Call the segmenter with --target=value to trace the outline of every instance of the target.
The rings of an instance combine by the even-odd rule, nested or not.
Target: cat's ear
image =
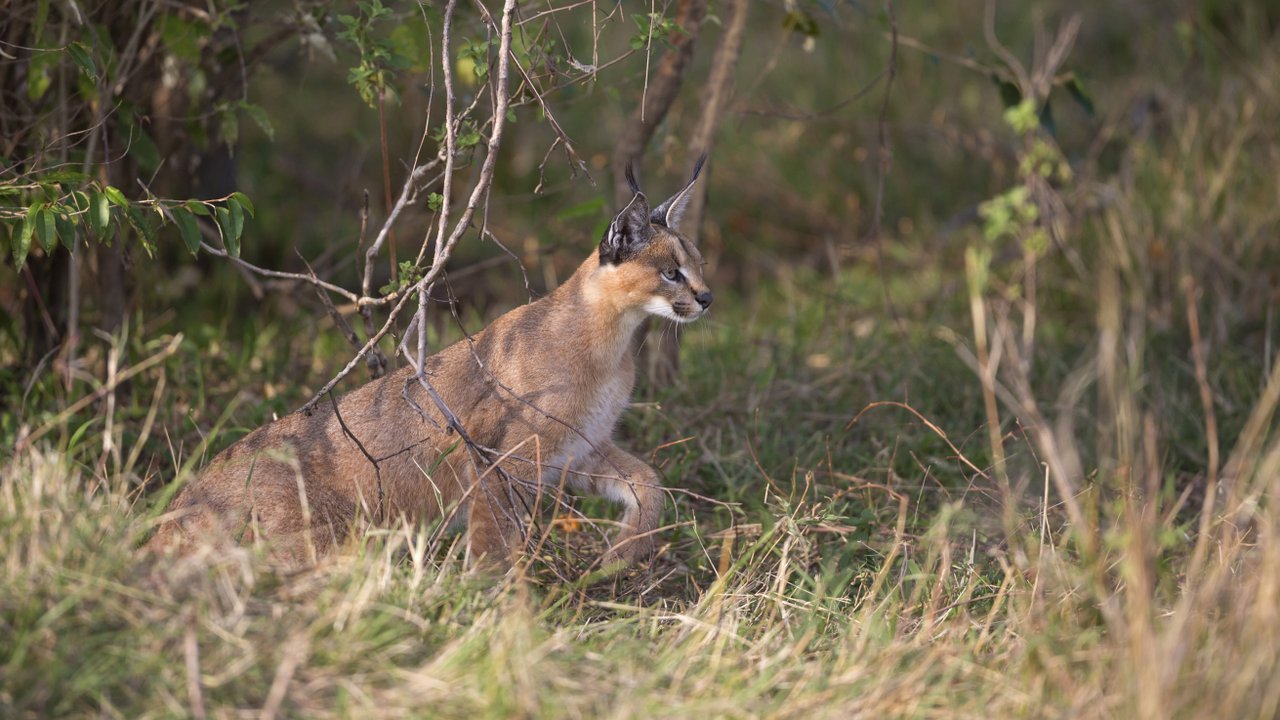
[[[692,196],[692,192],[707,158],[705,154],[700,157],[695,165],[690,181],[682,190],[653,209],[651,215],[651,221],[674,230],[679,230],[680,222]]]
[[[632,198],[615,216],[608,227],[600,243],[599,254],[601,264],[618,264],[630,258],[637,251],[649,243],[652,238],[652,229],[650,225],[650,212],[646,196],[640,189],[635,179],[632,168],[629,164],[624,174],[633,193]]]

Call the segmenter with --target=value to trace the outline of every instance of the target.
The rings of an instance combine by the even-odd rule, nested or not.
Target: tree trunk
[[[710,154],[713,147],[715,134],[732,88],[741,51],[747,15],[749,0],[731,0],[725,5],[724,32],[714,54],[707,82],[703,92],[702,113],[690,142],[688,162],[690,175],[694,165],[701,156]],[[667,386],[675,380],[679,369],[679,333],[664,332],[662,327],[646,326],[643,337],[641,363],[649,390]],[[682,222],[683,231],[695,245],[699,244],[701,227],[709,177],[695,185]],[[703,174],[709,176],[714,165],[712,160],[704,170]]]
[[[149,190],[159,196],[187,197],[197,183],[207,186],[201,197],[222,197],[234,189],[235,168],[227,149],[217,142],[218,117],[205,111],[225,99],[244,98],[247,75],[272,49],[300,32],[301,25],[287,20],[240,53],[242,42],[235,29],[225,24],[202,42],[200,59],[179,63],[176,75],[168,69],[160,25],[168,17],[210,17],[202,0],[176,0],[166,3],[43,3],[32,0],[6,0],[0,36],[18,55],[18,61],[0,63],[0,156],[17,161],[8,171],[39,176],[55,167],[78,168],[100,183],[113,185],[130,197],[139,197],[137,157],[130,134],[146,129],[163,163],[146,177]],[[74,258],[60,250],[30,253],[21,290],[25,360],[32,369],[59,344],[63,347],[54,368],[76,366],[81,318],[109,333],[117,333],[127,320],[134,279],[129,255],[135,241],[130,231],[121,230],[109,248],[81,232]],[[77,90],[81,75],[69,62],[53,68],[56,83],[41,97],[28,93],[29,57],[33,47],[67,46],[86,24],[96,28],[91,45],[99,57],[112,57],[111,70],[98,76],[97,101]],[[204,95],[190,99],[188,81],[197,69],[206,77]],[[196,124],[213,146],[201,152],[193,137]],[[240,28],[250,27],[248,4],[234,13]],[[43,39],[36,36],[37,5],[48,5],[41,21]],[[191,174],[195,157],[201,158],[199,179]],[[236,62],[226,61],[234,49]]]
[[[643,154],[657,127],[665,117],[681,87],[694,52],[696,41],[707,13],[707,0],[680,0],[676,15],[676,21],[684,31],[671,38],[672,48],[665,53],[645,89],[642,101],[636,108],[616,145],[612,160],[611,172],[614,180],[615,207],[623,207],[630,199],[631,195],[624,173],[629,164],[640,170]]]

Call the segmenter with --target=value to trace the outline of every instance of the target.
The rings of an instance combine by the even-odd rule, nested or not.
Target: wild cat
[[[179,492],[148,547],[157,551],[186,548],[196,541],[266,542],[274,556],[289,563],[311,562],[341,546],[362,518],[384,525],[406,520],[423,524],[444,517],[465,521],[470,561],[499,569],[508,567],[525,549],[523,522],[538,491],[560,487],[601,495],[625,507],[607,559],[633,561],[652,554],[664,500],[660,477],[650,465],[620,449],[611,439],[616,423],[629,402],[635,378],[634,339],[645,316],[654,315],[685,324],[703,316],[712,302],[698,249],[679,231],[681,220],[703,163],[699,161],[690,182],[678,193],[653,209],[628,171],[633,197],[613,218],[598,246],[565,283],[543,298],[502,315],[483,330],[440,351],[424,362],[430,383],[475,446],[464,448],[410,366],[371,382],[331,403],[320,403],[309,415],[299,411],[259,428],[220,452],[197,478]],[[404,401],[405,387],[415,404]]]

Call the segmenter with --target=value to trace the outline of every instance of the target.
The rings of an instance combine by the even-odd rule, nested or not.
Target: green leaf
[[[198,254],[200,247],[200,232],[194,215],[183,206],[174,206],[170,211],[174,221],[178,228],[185,244],[194,257]]]
[[[150,257],[154,254],[155,242],[155,232],[148,218],[135,206],[130,205],[127,209],[127,213],[130,223],[138,232],[144,249]]]
[[[126,209],[129,207],[129,203],[122,191],[115,187],[109,185],[103,188],[103,193],[113,204]]]
[[[264,133],[270,141],[275,141],[274,129],[266,112],[262,107],[254,104],[242,101],[239,106],[254,122]]]
[[[49,0],[40,0],[37,4],[35,15],[32,25],[32,36],[34,45],[39,45],[41,41],[44,29],[46,24],[49,11]]]
[[[168,50],[179,59],[194,65],[199,63],[201,56],[201,43],[210,33],[210,29],[206,25],[181,19],[175,13],[166,13],[160,20],[159,24],[161,37]]]
[[[92,80],[97,80],[98,74],[89,49],[83,42],[75,41],[68,45],[66,49],[76,64],[80,66],[85,75]]]
[[[208,207],[202,202],[194,200],[190,200],[183,204],[185,208],[196,215],[207,217],[211,216],[211,213]]]
[[[52,83],[52,71],[59,62],[58,52],[38,50],[32,54],[27,67],[27,84],[28,98],[33,101],[40,99],[48,90]],[[40,48],[43,43],[43,36],[49,13],[49,0],[38,0],[31,24],[30,46]],[[6,3],[6,13],[13,13],[9,8],[10,3]]]
[[[17,238],[13,246],[15,268],[20,271],[29,252],[36,223],[36,217],[40,209],[39,205],[33,204],[28,209]]]
[[[462,148],[468,148],[476,145],[480,143],[482,139],[480,132],[472,126],[466,125],[458,135],[455,141],[457,147]]]
[[[74,250],[76,238],[76,230],[70,215],[59,213],[55,215],[55,219],[58,237],[64,246],[70,251]]]
[[[813,17],[803,10],[797,9],[789,11],[783,21],[783,29],[789,31],[804,35],[808,37],[815,37],[819,35],[820,31],[820,27]]]
[[[238,114],[233,107],[226,103],[222,103],[216,110],[219,116],[219,137],[226,144],[229,149],[233,149],[238,142],[239,126]]]
[[[90,224],[96,232],[100,234],[106,231],[110,224],[110,208],[107,196],[105,192],[98,192],[93,192],[91,201],[92,207],[89,214]]]
[[[58,215],[58,240],[63,241],[63,247],[69,251],[76,251],[76,226],[67,215]]]
[[[355,42],[357,39],[357,31],[359,24],[358,20],[353,15],[339,14],[336,19],[344,26],[344,30],[339,31],[338,38],[348,40]]]
[[[47,184],[58,183],[73,185],[79,185],[88,182],[90,178],[85,174],[81,172],[64,168],[55,170],[41,174],[40,181]]]
[[[60,57],[56,50],[39,50],[32,55],[28,63],[27,72],[27,94],[29,100],[36,101],[43,97],[52,85],[53,72],[56,68]]]
[[[1040,120],[1035,101],[1029,97],[1018,104],[1007,109],[1004,114],[1005,121],[1017,134],[1025,134],[1031,132],[1040,124]]]
[[[382,5],[381,0],[372,0],[372,2],[366,3],[362,3],[362,9],[368,13],[370,24],[373,21],[390,14],[391,10]]]
[[[70,452],[77,447],[87,431],[90,427],[101,419],[101,416],[94,416],[80,425],[73,434],[67,444],[67,452]]]
[[[233,223],[228,209],[223,207],[215,207],[214,212],[215,216],[227,253],[233,257],[239,257],[240,253],[240,249],[239,236],[233,232]]]
[[[35,231],[41,247],[47,253],[51,253],[56,246],[58,240],[54,214],[52,210],[46,207],[39,210],[36,219],[36,224]]]
[[[230,197],[241,205],[248,213],[252,217],[256,217],[255,209],[253,204],[245,194],[237,191],[232,193]]]
[[[1095,114],[1095,106],[1092,98],[1085,88],[1079,77],[1073,74],[1066,81],[1064,85],[1065,88],[1076,103],[1092,118]]]
[[[71,203],[77,214],[82,214],[87,213],[91,206],[88,194],[78,190],[71,193]]]
[[[244,215],[242,207],[234,196],[227,199],[227,205],[230,215],[233,233],[238,240],[241,236],[243,231],[244,221]]]
[[[444,199],[442,195],[438,193],[433,192],[428,195],[427,204],[428,209],[432,212],[439,212],[443,207],[444,203]]]

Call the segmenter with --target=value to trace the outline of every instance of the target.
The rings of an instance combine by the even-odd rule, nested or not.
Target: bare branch
[[[447,239],[443,237],[447,226],[452,187],[452,167],[455,127],[451,112],[453,106],[452,71],[448,62],[450,21],[457,0],[451,0],[445,11],[445,29],[442,39],[443,56],[446,61],[443,65],[446,90],[446,106],[451,111],[446,114],[447,131],[446,138],[447,145],[444,196],[434,257],[430,271],[414,285],[414,291],[420,294],[426,293],[443,271],[454,247],[468,229],[477,207],[491,185],[509,104],[508,85],[511,51],[512,18],[516,0],[508,0],[504,3],[492,125],[487,151],[480,173],[463,212]],[[418,332],[425,334],[426,328],[423,316],[419,318]],[[492,17],[486,12],[486,20],[492,24]],[[420,313],[426,308],[424,301],[420,306]],[[418,366],[421,370],[423,358],[419,358]]]
[[[354,348],[358,351],[361,345],[352,327],[337,309],[325,291],[317,286],[316,291],[327,312],[333,320],[335,325]],[[313,284],[319,282],[312,267],[301,254],[297,253],[299,258],[307,268]]]
[[[591,180],[586,164],[580,157],[574,148],[569,138],[546,103],[526,69],[519,63],[519,59],[511,52],[511,59],[523,77],[526,85],[542,110],[550,126],[557,135],[557,141],[565,146],[565,150],[570,162],[571,171],[576,174],[579,169]],[[480,0],[474,0],[488,22],[492,23],[492,18]]]
[[[361,290],[363,297],[371,297],[373,271],[375,266],[375,261],[391,231],[393,225],[405,208],[416,201],[419,189],[419,181],[431,170],[439,165],[440,158],[438,157],[415,168],[406,180],[397,201],[388,215],[374,241],[366,251]]]
[[[892,167],[892,150],[889,142],[887,128],[887,115],[897,68],[898,42],[898,28],[892,0],[886,0],[886,9],[891,31],[891,43],[887,71],[887,79],[877,122],[877,133],[879,154],[877,191],[869,237],[875,244],[881,282],[885,305],[899,330],[903,331],[903,322],[892,299],[885,273],[882,224],[884,199],[887,177]]]
[[[491,184],[503,132],[508,101],[508,85],[511,37],[515,0],[507,0],[504,4],[492,126],[482,169],[461,216],[446,239],[443,234],[448,227],[455,143],[457,127],[453,111],[455,100],[453,92],[452,64],[449,60],[452,16],[458,0],[451,0],[445,8],[441,53],[446,92],[446,144],[443,194],[444,200],[437,232],[436,248],[430,270],[407,291],[400,294],[387,320],[377,334],[370,338],[349,363],[300,409],[309,413],[321,397],[333,389],[388,333],[410,297],[417,295],[421,298],[416,316],[418,332],[426,336],[425,303],[421,296],[427,295],[446,265],[454,247],[468,229],[477,207]],[[380,245],[393,217],[389,217],[374,246]],[[420,373],[425,360],[423,356],[416,363]],[[361,305],[369,303],[370,299],[366,297],[355,301]],[[425,339],[418,346],[426,352]]]
[[[343,419],[338,405],[333,395],[329,392],[329,398],[336,418],[344,434],[351,439],[366,459],[373,467],[375,475],[377,495],[377,512],[374,520],[379,523],[383,522],[384,506],[384,493],[379,461],[370,454],[363,444],[349,428]]]
[[[368,339],[365,344],[338,374],[332,378],[305,404],[301,407],[299,411],[309,414],[321,398],[330,391],[355,368],[392,328],[399,313],[411,295],[407,293],[400,297],[399,301],[392,309],[387,320],[377,333]]]
[[[354,303],[358,301],[358,297],[353,293],[341,287],[319,279],[312,274],[311,275],[279,271],[262,268],[254,265],[221,249],[202,241],[201,248],[212,255],[228,259],[236,266],[253,273],[266,277],[304,282],[337,294]]]
[[[742,47],[749,5],[749,0],[735,0],[725,8],[731,14],[721,40],[714,53],[703,99],[702,113],[689,145],[689,156],[690,176],[695,163],[704,156],[710,155],[714,144],[715,134],[732,88]],[[704,181],[695,185],[684,216],[691,233],[690,239],[697,245],[708,183]]]
[[[703,98],[701,115],[689,146],[690,175],[694,164],[710,153],[725,105],[731,92],[741,51],[750,0],[733,0],[724,7],[726,16],[724,32],[714,53]],[[661,387],[673,381],[679,368],[679,328],[668,338],[665,326],[656,327],[651,323],[646,326],[641,364],[650,387]],[[698,244],[708,182],[704,181],[692,187],[689,205],[684,215],[691,242]],[[623,188],[615,186],[615,193]]]
[[[694,52],[696,41],[707,12],[707,0],[680,0],[675,21],[685,30],[671,39],[672,48],[664,55],[642,103],[634,110],[628,123],[618,141],[612,160],[615,203],[620,207],[631,197],[624,176],[625,168],[632,162],[638,168],[645,148],[659,125],[665,117],[680,89]]]

